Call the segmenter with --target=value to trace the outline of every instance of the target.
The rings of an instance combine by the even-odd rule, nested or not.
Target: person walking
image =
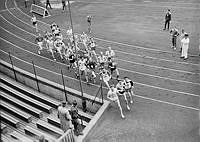
[[[165,22],[164,29],[162,30],[166,30],[166,26],[167,26],[167,30],[169,30],[170,25],[171,21],[171,13],[169,8],[165,16]]]
[[[27,4],[29,0],[25,0],[24,2],[25,6],[25,8],[27,8]]]
[[[65,132],[69,129],[72,128],[71,119],[71,117],[69,111],[66,107],[66,102],[62,102],[61,106],[58,107],[58,117],[60,120],[61,129]]]
[[[87,16],[88,29],[88,33],[92,34],[91,33],[91,28],[92,16],[90,15]]]
[[[46,0],[46,9],[47,9],[49,5],[50,9],[52,9],[50,2],[50,0]]]
[[[170,30],[170,34],[172,35],[172,47],[170,47],[174,49],[175,51],[177,46],[176,45],[177,38],[179,35],[178,28],[177,30],[176,26]]]
[[[185,35],[183,39],[181,40],[182,46],[182,51],[181,58],[184,58],[185,61],[188,57],[188,54],[189,42],[190,41],[188,37],[189,36],[186,32]]]

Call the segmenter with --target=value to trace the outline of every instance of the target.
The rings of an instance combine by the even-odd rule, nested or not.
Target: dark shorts
[[[33,21],[33,26],[36,26],[37,22],[38,21],[34,22]]]
[[[124,89],[123,91],[117,91],[121,94],[124,94],[125,93]]]

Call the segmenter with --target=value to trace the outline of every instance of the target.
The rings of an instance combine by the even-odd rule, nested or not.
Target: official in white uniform
[[[182,46],[182,51],[181,58],[184,58],[185,61],[188,57],[188,54],[189,42],[190,41],[188,37],[188,35],[186,32],[185,35],[183,39],[181,40]]]

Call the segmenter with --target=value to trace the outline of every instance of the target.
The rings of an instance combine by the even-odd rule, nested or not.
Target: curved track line
[[[161,87],[153,86],[137,82],[133,82],[136,84],[139,84],[140,85],[149,87],[159,89],[173,92],[187,95],[192,96],[198,97],[200,96],[195,94],[184,92],[178,91],[170,89],[163,88]],[[4,39],[5,38],[0,37],[2,39],[6,42],[24,51],[40,57],[44,59],[46,59],[52,61],[51,59],[41,56],[35,53],[28,50],[22,48],[18,46],[13,43],[11,43],[11,42]],[[6,30],[4,30],[13,35],[14,35],[14,34]],[[65,65],[65,64],[58,62],[56,63],[59,63],[61,65]],[[20,39],[25,40],[25,39],[20,38]],[[34,43],[29,42],[32,44]],[[2,28],[1,25],[0,27]]]
[[[125,45],[126,46],[138,48],[146,50],[150,50],[164,53],[168,53],[175,54],[179,55],[179,53],[167,51],[160,50],[158,49],[148,48],[141,46],[133,45],[119,42],[108,40],[96,37],[93,38],[103,41],[117,44],[121,45]],[[24,15],[25,15],[30,18],[32,18],[32,17],[22,11],[17,5],[16,1],[14,0],[15,7]],[[51,25],[42,21],[38,20],[39,22],[44,24],[45,25],[49,26]],[[188,64],[192,64],[193,63],[179,62],[178,63]],[[189,56],[198,57],[198,55],[195,55],[189,54]],[[63,29],[61,30],[65,30],[67,29]],[[173,60],[169,60],[167,61],[171,61]],[[197,65],[199,64],[195,64],[193,65]],[[158,59],[160,58],[155,58]]]
[[[144,58],[144,57],[147,58],[153,59],[156,60],[164,60],[165,61],[178,63],[185,64],[191,64],[196,66],[197,65],[199,64],[194,64],[190,63],[180,62],[169,60],[157,58],[152,57],[148,56],[140,55],[132,53],[122,52],[124,51],[114,50],[117,52],[124,54],[128,54],[134,56],[136,56]],[[167,68],[155,66],[150,65],[146,64],[141,64],[144,65],[150,66],[163,69],[173,70],[171,71],[175,70],[173,71],[178,71],[187,73],[198,74],[198,73],[191,72],[178,70]],[[33,26],[25,22],[14,15],[13,16],[12,12],[9,11],[10,14],[17,19],[27,25],[33,28]],[[99,47],[99,48],[103,49],[107,49],[105,48]],[[49,25],[47,23],[44,24]],[[41,28],[40,31],[42,31]],[[32,32],[31,34],[33,35]],[[136,63],[139,64],[141,63]],[[18,27],[17,25],[16,27]],[[25,31],[24,29],[23,31]],[[123,61],[125,61],[124,59]],[[129,60],[128,62],[130,62]]]
[[[146,97],[145,97],[138,95],[133,95],[135,96],[139,98],[140,98],[153,101],[156,102],[163,103],[169,105],[175,106],[188,109],[192,110],[199,111],[200,109],[193,107],[186,106],[182,105],[169,102],[159,100]],[[61,75],[60,74],[46,69],[39,66],[35,65],[35,67],[39,68],[48,72],[50,72],[57,75]],[[12,57],[13,57],[19,60],[28,64],[32,65],[32,64],[19,58],[12,55]],[[77,79],[69,77],[70,76],[65,76],[64,74],[64,77],[69,78],[73,80],[79,81]],[[6,54],[8,54],[8,53],[0,49],[0,50]],[[93,86],[100,87],[99,85],[95,85]],[[106,89],[108,88],[104,87],[102,87]],[[0,38],[2,39],[1,36]],[[86,83],[85,81],[84,83]]]
[[[122,68],[118,68],[118,69],[128,72],[139,74],[149,76],[156,78],[162,78],[160,79],[170,80],[183,83],[191,84],[196,85],[200,85],[199,83],[196,83],[187,81],[174,79],[160,76],[153,75],[145,73],[143,73],[139,72],[126,69]],[[11,32],[0,26],[0,28],[12,35],[22,40],[31,44],[35,46],[39,46],[38,45],[34,43],[20,37],[16,35]],[[4,18],[1,14],[0,16],[3,18]]]

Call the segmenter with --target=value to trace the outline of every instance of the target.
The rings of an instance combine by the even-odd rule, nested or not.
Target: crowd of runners
[[[118,96],[124,96],[126,103],[128,111],[130,109],[128,101],[127,96],[128,95],[130,99],[130,103],[134,103],[132,98],[133,94],[132,88],[133,90],[133,83],[128,77],[124,77],[124,79],[119,79],[119,72],[116,61],[116,56],[114,51],[110,46],[105,53],[101,51],[98,55],[96,52],[96,49],[98,46],[94,38],[83,32],[82,34],[73,34],[72,28],[69,26],[65,33],[60,29],[58,25],[54,22],[50,27],[51,31],[46,31],[43,35],[39,34],[35,41],[39,45],[38,54],[41,54],[41,51],[44,49],[51,53],[53,60],[58,60],[58,58],[67,64],[69,70],[74,71],[76,77],[78,78],[81,76],[83,76],[88,84],[92,83],[90,82],[96,83],[96,77],[100,78],[100,82],[102,81],[106,86],[109,89],[107,97],[114,102],[116,102],[120,110],[122,118],[124,117]],[[112,79],[117,80],[117,84],[116,86],[110,83]],[[87,32],[90,33],[91,29]]]

